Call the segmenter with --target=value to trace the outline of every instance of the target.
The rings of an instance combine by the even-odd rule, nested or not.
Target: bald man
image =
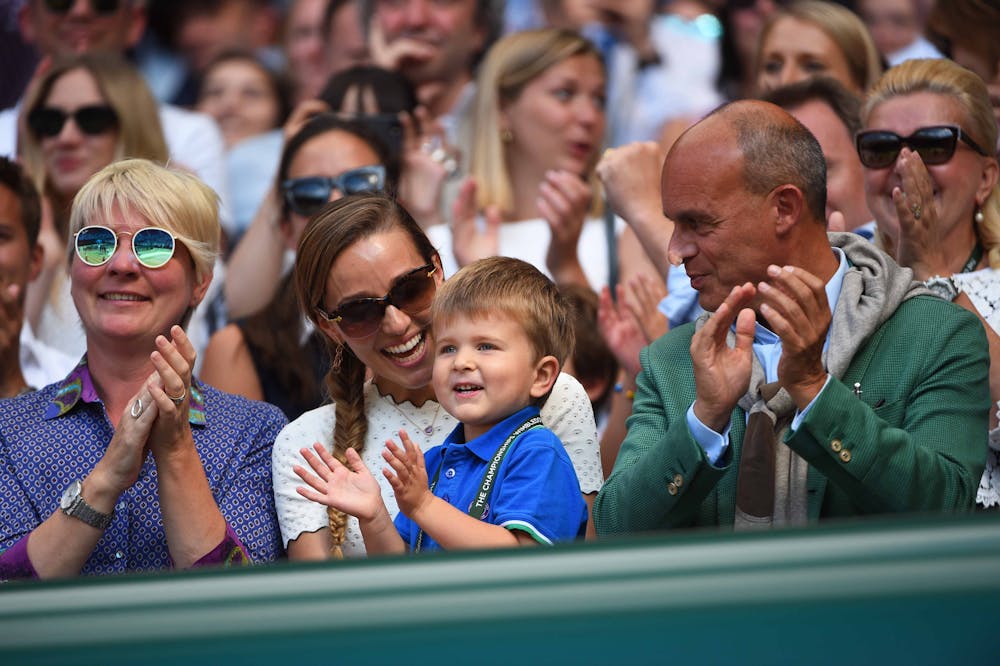
[[[980,323],[957,306],[934,297],[912,281],[912,274],[855,234],[825,232],[825,160],[816,139],[799,122],[773,104],[744,100],[721,108],[683,134],[664,161],[661,183],[664,214],[676,223],[669,251],[682,259],[706,315],[665,335],[643,350],[632,416],[614,470],[595,502],[594,519],[599,535],[693,526],[733,526],[738,530],[804,524],[824,518],[911,511],[971,510],[985,458],[989,402],[987,345]]]

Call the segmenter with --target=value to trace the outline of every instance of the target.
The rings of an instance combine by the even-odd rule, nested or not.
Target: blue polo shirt
[[[550,545],[555,541],[575,539],[584,535],[587,521],[587,512],[575,471],[562,443],[553,432],[543,427],[536,427],[522,434],[511,446],[500,465],[482,520],[512,530],[522,530],[540,543]],[[486,469],[499,448],[513,431],[526,420],[539,414],[537,407],[526,407],[500,422],[484,434],[465,443],[462,423],[449,434],[444,443],[425,452],[425,464],[430,478],[441,468],[433,494],[464,512],[468,512],[480,489]],[[412,551],[420,530],[419,526],[400,512],[394,522],[399,533]],[[421,544],[421,551],[442,549],[426,532]]]

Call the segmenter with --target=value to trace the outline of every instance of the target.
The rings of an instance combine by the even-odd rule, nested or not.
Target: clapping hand
[[[429,503],[434,497],[430,491],[423,453],[411,440],[405,430],[400,430],[399,434],[402,444],[402,448],[391,440],[386,440],[386,447],[382,455],[391,468],[382,471],[393,489],[398,506],[403,513],[412,519],[419,509]]]
[[[300,453],[309,465],[312,472],[299,465],[293,466],[293,470],[309,487],[297,487],[297,492],[307,499],[326,505],[363,520],[372,520],[378,513],[379,507],[383,506],[379,484],[370,472],[355,449],[349,447],[345,452],[345,463],[339,462],[321,443],[315,443],[313,452],[306,448],[301,449]]]

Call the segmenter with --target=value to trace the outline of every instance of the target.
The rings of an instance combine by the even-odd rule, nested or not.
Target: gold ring
[[[911,211],[915,220],[920,220],[922,213],[922,207],[919,203],[915,203],[911,205]]]
[[[175,405],[181,405],[187,396],[187,391],[186,386],[182,391],[181,395],[177,397],[167,396]]]

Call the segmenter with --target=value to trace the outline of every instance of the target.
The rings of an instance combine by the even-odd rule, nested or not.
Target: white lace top
[[[962,273],[953,275],[954,280],[961,290],[965,293],[982,316],[996,333],[1000,334],[1000,270],[989,268],[969,273]],[[977,494],[977,505],[986,508],[1000,508],[1000,427],[989,432],[989,448],[987,454],[986,465]]]
[[[308,467],[300,452],[300,448],[309,448],[318,441],[331,450],[336,408],[331,404],[307,412],[284,428],[277,437],[272,453],[274,490],[279,524],[285,546],[303,533],[316,531],[328,526],[326,506],[306,499],[296,492],[296,487],[305,485],[292,469],[293,465]],[[397,439],[399,429],[405,429],[415,443],[424,451],[442,443],[457,421],[434,401],[428,400],[419,408],[406,401],[397,405],[390,396],[381,396],[373,383],[364,388],[368,426],[362,458],[382,488],[382,495],[391,517],[395,517],[398,509],[391,487],[380,471],[386,465],[381,456],[386,438]],[[604,482],[599,447],[592,407],[583,387],[570,375],[560,374],[541,412],[543,423],[561,439],[574,465],[583,493],[596,493]],[[366,553],[357,520],[349,516],[342,550],[346,557],[361,557]],[[428,427],[432,434],[424,433]]]

